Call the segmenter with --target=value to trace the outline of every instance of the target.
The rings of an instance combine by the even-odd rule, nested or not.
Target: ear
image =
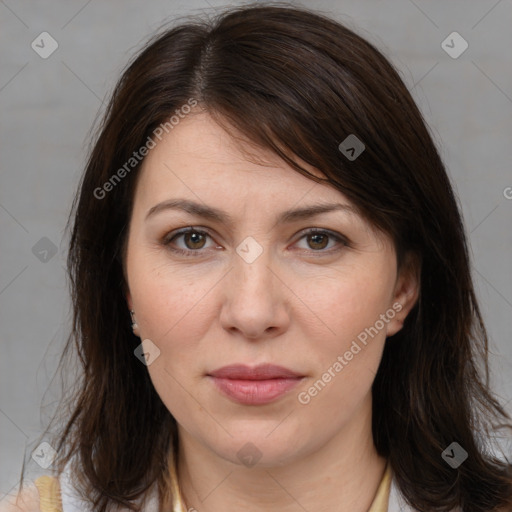
[[[131,295],[129,291],[127,291],[126,294],[126,298],[128,309],[129,309],[132,323],[132,328],[134,335],[140,337],[140,329],[138,325],[137,324],[135,313],[132,313],[133,309],[133,303]]]
[[[407,316],[418,300],[420,289],[421,263],[420,258],[415,254],[410,252],[405,255],[404,261],[398,274],[396,281],[393,295],[392,308],[397,314],[387,323],[386,336],[391,336],[400,331]]]

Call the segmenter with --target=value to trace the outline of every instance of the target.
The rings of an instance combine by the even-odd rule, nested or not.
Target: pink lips
[[[259,405],[268,403],[275,400],[293,388],[302,380],[303,376],[286,368],[280,366],[268,364],[259,365],[255,367],[250,367],[245,365],[237,364],[223,367],[208,374],[212,378],[214,383],[219,390],[228,397],[239,403],[249,405]]]

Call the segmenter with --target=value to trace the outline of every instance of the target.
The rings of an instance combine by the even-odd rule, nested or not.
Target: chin
[[[240,466],[266,468],[283,466],[303,456],[308,450],[307,435],[303,432],[299,433],[296,429],[279,425],[279,421],[261,421],[253,420],[248,424],[246,420],[243,425],[232,423],[228,425],[226,429],[233,434],[233,438],[227,435],[222,436],[222,440],[212,444],[212,440],[204,440],[205,444],[220,457],[232,463]]]

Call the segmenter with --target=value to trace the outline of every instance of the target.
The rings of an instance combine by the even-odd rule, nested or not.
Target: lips
[[[208,376],[220,392],[237,403],[248,405],[263,405],[276,400],[291,390],[302,380],[304,376],[285,367],[268,364],[264,364],[253,367],[238,364],[223,367],[209,373]]]
[[[223,367],[210,373],[211,376],[221,378],[247,380],[260,380],[284,378],[294,378],[301,377],[303,376],[291,370],[281,366],[266,364],[259,365],[254,367],[238,364]]]

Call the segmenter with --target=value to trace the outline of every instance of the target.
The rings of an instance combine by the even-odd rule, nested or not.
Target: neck
[[[353,420],[318,449],[287,464],[261,468],[257,466],[249,468],[220,457],[179,428],[179,439],[178,476],[186,510],[195,509],[200,512],[228,512],[238,510],[250,512],[295,512],[299,509],[318,512],[368,512],[385,470],[386,460],[378,455],[374,447],[371,429],[371,399],[362,406]]]

